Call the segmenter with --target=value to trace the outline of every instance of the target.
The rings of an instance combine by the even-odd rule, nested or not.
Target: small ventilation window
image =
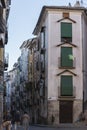
[[[69,18],[69,13],[63,13],[63,18]]]

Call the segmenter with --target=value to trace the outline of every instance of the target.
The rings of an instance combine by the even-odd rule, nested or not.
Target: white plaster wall
[[[84,14],[83,13],[82,20],[82,40],[83,42],[82,47],[83,53],[82,51],[83,57],[82,55],[83,60],[83,64],[82,62],[83,66],[83,79],[84,93],[84,101],[87,101],[87,16]]]
[[[58,25],[57,20],[58,22],[58,14],[49,14],[49,31],[48,29],[49,33],[49,35],[48,44],[49,42],[48,47],[48,57],[49,55],[48,62],[48,98],[50,98],[57,99],[58,93],[58,83],[56,77],[57,72],[58,68],[58,48],[55,46],[59,44],[57,43],[60,43],[60,40],[58,34],[59,36],[59,32],[57,31],[59,31],[58,27],[59,29]]]
[[[56,22],[61,19],[62,19],[62,12],[60,12],[56,11],[58,12],[53,12],[49,13],[48,20],[49,21],[48,24],[49,24],[48,31],[48,58],[49,56],[48,61],[48,97],[53,97],[58,98],[58,86],[60,86],[60,81],[59,77],[58,77],[55,75],[63,71],[63,68],[62,70],[58,68],[58,57],[60,57],[60,47],[57,47],[55,46],[61,43],[60,40],[60,22]],[[82,99],[83,97],[83,83],[82,66],[82,31],[81,27],[82,29],[81,20],[81,12],[72,12],[74,11],[70,12],[70,18],[76,21],[76,23],[73,23],[72,32],[73,34],[72,39],[73,37],[72,44],[78,45],[76,46],[78,47],[73,47],[73,53],[75,58],[76,56],[76,68],[72,70],[70,70],[76,74],[78,75],[73,78],[73,84],[76,88],[76,98],[78,99]],[[68,19],[68,22],[72,22],[70,21]],[[66,23],[67,21],[67,20],[65,21]],[[70,73],[69,74],[70,76]]]

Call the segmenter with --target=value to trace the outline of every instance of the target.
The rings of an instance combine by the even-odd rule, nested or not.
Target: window
[[[73,58],[72,51],[72,47],[61,47],[61,67],[71,67],[72,69],[73,65]]]
[[[44,48],[45,46],[45,27],[42,27],[40,35],[41,44],[41,48]]]
[[[30,63],[29,66],[29,73],[32,74],[32,63]]]
[[[44,72],[45,70],[45,59],[44,55],[41,55],[41,72]]]
[[[72,23],[69,23],[61,22],[61,41],[64,42],[65,41],[72,42]]]
[[[37,47],[37,51],[39,51],[40,47],[40,37],[38,40]]]
[[[73,77],[72,76],[66,75],[62,75],[61,78],[61,96],[73,96],[73,79],[72,81]]]
[[[65,18],[69,18],[69,13],[63,13],[63,17]]]
[[[39,62],[37,60],[36,65],[36,70],[39,70]]]

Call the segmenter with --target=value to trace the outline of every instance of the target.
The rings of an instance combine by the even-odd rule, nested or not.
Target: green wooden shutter
[[[70,56],[74,56],[72,54],[72,48],[70,47],[61,47],[61,67],[73,67],[73,59],[70,58]]]
[[[63,23],[62,21],[61,26],[61,38],[72,38],[72,23]]]
[[[73,87],[72,76],[61,76],[61,96],[72,96],[73,94]]]

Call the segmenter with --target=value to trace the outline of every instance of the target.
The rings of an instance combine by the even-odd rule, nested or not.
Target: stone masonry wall
[[[75,100],[73,104],[73,122],[75,122],[79,120],[80,116],[82,113],[82,100]]]
[[[59,101],[51,100],[49,100],[48,103],[48,124],[51,125],[58,125],[59,123]],[[73,123],[74,123],[79,120],[79,118],[82,112],[82,100],[75,100],[73,103]]]
[[[49,100],[48,103],[48,124],[51,125],[58,125],[59,123],[59,101],[53,100]]]

